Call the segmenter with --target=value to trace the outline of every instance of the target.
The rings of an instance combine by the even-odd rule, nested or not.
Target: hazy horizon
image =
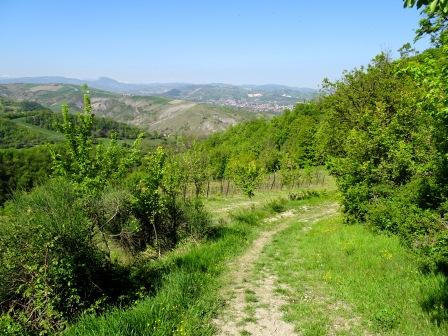
[[[69,77],[58,75],[19,76],[12,76],[4,74],[0,74],[0,80],[5,79],[18,79],[27,78],[31,79],[36,78],[61,78],[77,80],[82,81],[95,81],[103,79],[112,80],[123,84],[138,85],[168,84],[175,84],[198,85],[211,85],[215,84],[220,85],[243,86],[264,86],[273,85],[284,86],[299,89],[318,89],[316,86],[316,88],[301,86],[296,86],[279,83],[273,83],[269,82],[263,83],[240,83],[218,82],[190,82],[182,81],[160,82],[134,82],[124,81],[108,76],[103,75],[98,77],[89,78],[85,78]]]

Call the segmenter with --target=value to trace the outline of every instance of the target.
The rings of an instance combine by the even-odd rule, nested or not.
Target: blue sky
[[[196,83],[219,82],[236,84],[251,83],[257,84],[274,83],[305,87],[318,87],[323,77],[338,78],[343,70],[367,64],[372,57],[384,49],[394,52],[406,42],[412,41],[419,17],[416,9],[403,9],[401,0],[379,0],[371,1],[349,0],[338,1],[326,0],[274,0],[266,1],[202,0],[119,1],[107,0],[0,0],[0,75],[23,76],[57,75],[87,79],[105,76],[128,82],[192,82]],[[423,49],[427,44],[421,41],[416,47]]]

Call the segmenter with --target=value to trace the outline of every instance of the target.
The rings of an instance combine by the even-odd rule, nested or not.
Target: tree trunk
[[[275,184],[276,180],[276,175],[274,172],[273,181],[271,185],[270,190],[272,190]]]
[[[160,259],[161,255],[161,249],[159,244],[157,232],[154,219],[151,220],[152,224],[155,237],[155,243],[157,247],[158,251],[158,256]]]

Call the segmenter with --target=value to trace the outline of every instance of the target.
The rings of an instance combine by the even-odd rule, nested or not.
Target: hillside
[[[198,136],[202,136],[225,129],[234,124],[266,114],[249,112],[243,109],[219,106],[215,106],[177,99],[148,96],[136,96],[109,92],[96,89],[91,89],[92,106],[96,115],[111,118],[118,121],[138,126],[146,130],[167,134],[181,133]],[[34,101],[55,111],[59,111],[62,103],[67,103],[72,112],[79,111],[82,104],[82,96],[80,86],[68,84],[6,84],[0,86],[0,96],[21,100]]]
[[[310,88],[300,88],[282,85],[273,84],[257,85],[250,84],[242,85],[235,85],[220,83],[192,84],[190,83],[163,83],[137,84],[123,83],[110,78],[102,77],[95,80],[84,80],[55,76],[41,77],[0,78],[0,84],[12,84],[16,83],[35,84],[51,84],[58,83],[62,84],[81,85],[85,83],[90,87],[97,89],[104,90],[116,93],[147,96],[149,95],[162,96],[170,98],[181,99],[224,106],[242,107],[257,112],[264,111],[280,113],[286,108],[290,108],[297,103],[312,100],[319,94],[318,90]]]

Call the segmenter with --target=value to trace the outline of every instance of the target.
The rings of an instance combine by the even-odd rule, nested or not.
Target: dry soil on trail
[[[274,274],[267,269],[263,269],[254,281],[253,272],[253,267],[265,246],[269,244],[273,237],[281,231],[287,228],[292,221],[304,222],[306,227],[319,220],[332,215],[338,211],[338,203],[325,203],[317,206],[304,206],[296,210],[288,210],[265,220],[274,224],[271,229],[263,232],[243,255],[230,265],[228,287],[224,289],[224,296],[226,300],[226,307],[219,317],[214,321],[218,331],[217,336],[230,336],[251,335],[255,336],[274,335],[290,336],[298,334],[292,325],[283,320],[282,308],[286,303],[286,298],[282,296],[275,290],[281,286]]]

